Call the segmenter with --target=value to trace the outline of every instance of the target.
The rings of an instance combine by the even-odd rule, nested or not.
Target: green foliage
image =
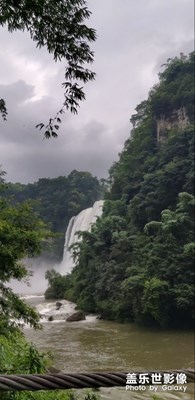
[[[36,348],[32,344],[27,342],[21,333],[11,333],[6,337],[0,335],[0,374],[19,374],[23,373],[27,374],[42,373],[47,373],[47,366],[51,363],[48,355],[42,352],[38,352]],[[69,400],[76,400],[76,396],[74,394],[70,389],[66,391],[46,391],[33,392],[29,391],[17,392],[0,392],[0,400]]]
[[[87,390],[86,393],[84,400],[100,400],[100,396],[95,393],[91,390]]]
[[[7,184],[4,193],[2,193],[6,199],[9,198],[13,204],[22,203],[26,200],[30,200],[33,201],[33,209],[39,216],[49,227],[51,231],[55,233],[55,237],[42,243],[42,252],[43,256],[52,258],[56,261],[61,261],[63,253],[64,241],[64,233],[66,230],[69,220],[72,216],[76,215],[82,210],[86,208],[91,207],[96,200],[102,197],[104,189],[98,179],[87,172],[81,172],[74,170],[67,177],[63,176],[52,179],[39,179],[39,181],[32,184],[25,185],[18,183],[14,184],[10,183]]]
[[[46,372],[46,365],[49,361],[47,355],[43,353],[39,353],[35,347],[31,344],[27,343],[23,335],[19,332],[15,332],[6,336],[0,336],[0,368],[1,374],[15,374],[23,372],[24,373],[42,373]]]
[[[61,121],[61,115],[66,110],[70,109],[71,112],[77,113],[79,102],[85,99],[85,94],[83,90],[82,84],[95,79],[95,73],[88,69],[86,65],[93,62],[94,55],[90,48],[89,44],[96,40],[96,34],[94,29],[88,27],[85,23],[91,14],[87,7],[86,0],[57,0],[59,1],[37,0],[33,1],[25,0],[0,0],[0,25],[7,27],[10,32],[18,30],[24,31],[25,30],[29,32],[31,38],[36,44],[38,48],[46,47],[48,52],[52,54],[55,61],[66,61],[65,72],[65,81],[62,85],[64,89],[64,93],[65,99],[60,110],[57,113],[55,117],[50,119],[48,124],[41,123],[36,126],[41,130],[44,128],[46,138],[56,137]],[[0,112],[5,120],[7,112],[4,100],[0,99]]]
[[[46,272],[45,277],[48,280],[49,286],[45,293],[45,298],[48,299],[62,299],[64,296],[66,290],[69,289],[69,277],[62,276],[54,270],[50,270]]]
[[[181,58],[176,57],[173,59],[168,59],[167,63],[164,66],[165,68],[163,72],[159,74],[160,78],[160,83],[154,87],[154,89],[150,92],[150,96],[149,101],[152,112],[156,118],[163,116],[170,116],[172,112],[183,107],[186,109],[188,116],[193,123],[194,97],[194,59],[195,53],[193,52],[187,56],[181,55]]]
[[[105,318],[123,321],[136,321],[140,323],[170,327],[177,326],[182,328],[192,326],[194,318],[193,306],[194,286],[194,271],[193,267],[194,253],[193,195],[194,191],[193,179],[194,159],[194,127],[190,125],[184,129],[171,131],[164,143],[158,143],[156,122],[161,114],[169,118],[171,112],[184,106],[190,122],[193,118],[191,97],[194,62],[194,53],[186,57],[178,58],[169,61],[160,77],[160,81],[149,94],[148,100],[141,103],[136,109],[137,113],[131,119],[134,126],[131,138],[127,140],[118,162],[110,168],[110,190],[106,195],[102,218],[97,220],[91,231],[82,233],[83,241],[75,245],[76,266],[71,274],[63,287],[64,297],[77,302],[78,306],[89,312],[97,312]],[[53,289],[58,279],[54,279],[49,290]]]
[[[46,230],[44,225],[32,211],[31,206],[27,203],[14,207],[12,206],[0,197],[0,282],[0,313],[1,317],[0,328],[4,334],[8,328],[12,329],[17,325],[14,321],[15,319],[19,320],[19,323],[28,323],[36,328],[39,326],[38,322],[39,318],[35,311],[26,305],[6,284],[12,279],[20,280],[27,277],[27,270],[21,262],[21,259],[29,256],[31,257],[40,253],[41,247],[41,240],[50,234]]]

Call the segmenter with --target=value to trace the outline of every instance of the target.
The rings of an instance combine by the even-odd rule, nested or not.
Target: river
[[[65,372],[120,371],[168,370],[194,368],[194,337],[193,332],[187,331],[164,331],[151,329],[141,328],[133,324],[121,324],[114,322],[99,320],[94,316],[87,316],[86,321],[74,322],[69,323],[65,321],[66,316],[71,314],[74,310],[75,305],[67,301],[63,301],[63,305],[59,311],[56,311],[55,302],[44,300],[44,296],[28,296],[27,302],[36,307],[38,311],[42,314],[43,329],[39,331],[35,331],[29,327],[24,329],[26,337],[31,341],[34,342],[39,349],[53,352],[54,359],[54,366],[59,369]],[[101,389],[100,394],[102,400],[150,399],[173,400],[179,399],[190,400],[194,398],[193,385],[188,385],[186,392],[167,391],[163,391],[159,387],[156,397],[148,389],[143,392],[129,392],[122,388],[117,388]],[[54,322],[48,322],[48,317],[52,315],[54,318]]]

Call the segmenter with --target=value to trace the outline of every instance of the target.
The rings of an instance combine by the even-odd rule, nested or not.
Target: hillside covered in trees
[[[133,321],[151,325],[187,327],[192,326],[193,320],[194,271],[193,263],[194,245],[193,209],[194,205],[193,169],[194,151],[193,143],[194,127],[193,103],[194,97],[193,72],[194,68],[194,52],[187,56],[183,55],[179,58],[169,59],[163,70],[159,75],[159,82],[150,92],[147,100],[137,106],[136,113],[131,119],[133,126],[131,136],[126,142],[117,162],[111,167],[109,176],[111,188],[107,194],[102,218],[94,225],[91,232],[84,232],[82,241],[74,247],[76,265],[71,275],[59,279],[59,275],[55,273],[49,275],[50,292],[57,297],[58,294],[77,303],[80,309],[101,314],[103,318],[124,321]]]
[[[74,170],[67,176],[61,176],[57,178],[41,178],[38,182],[26,184],[17,183],[7,183],[3,192],[2,191],[2,196],[8,200],[14,205],[30,200],[34,211],[55,235],[52,241],[46,241],[42,248],[42,255],[46,258],[50,258],[56,261],[61,261],[63,253],[64,241],[64,235],[69,221],[72,216],[76,215],[82,210],[92,206],[95,201],[103,197],[104,185],[103,180],[99,181],[88,172],[81,172]]]

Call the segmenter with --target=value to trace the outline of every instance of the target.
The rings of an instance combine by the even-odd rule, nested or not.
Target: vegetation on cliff
[[[111,189],[107,194],[102,218],[98,219],[91,232],[84,232],[82,242],[76,244],[74,249],[76,265],[71,275],[60,279],[58,274],[48,275],[50,293],[57,295],[60,284],[60,293],[66,298],[76,302],[78,306],[88,312],[100,313],[104,318],[122,321],[133,321],[164,326],[175,326],[184,327],[193,325],[193,295],[194,289],[193,250],[194,246],[193,239],[194,227],[193,222],[194,192],[193,181],[194,154],[193,139],[194,132],[193,121],[193,90],[194,52],[186,56],[177,57],[168,61],[159,77],[159,83],[150,91],[148,99],[136,107],[136,114],[130,119],[134,126],[131,136],[126,142],[117,162],[110,168],[110,179]],[[158,119],[176,117],[181,109],[185,111],[185,123],[172,124],[164,134],[164,141],[159,141],[157,135]]]

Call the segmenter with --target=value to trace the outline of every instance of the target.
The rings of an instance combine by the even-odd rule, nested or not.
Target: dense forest
[[[193,223],[194,193],[193,179],[194,149],[193,137],[194,133],[194,84],[194,52],[185,57],[182,53],[180,58],[169,59],[159,75],[159,81],[150,92],[147,100],[137,106],[135,115],[130,118],[133,126],[130,138],[126,142],[117,162],[111,167],[109,175],[110,190],[105,196],[103,217],[98,219],[90,232],[82,232],[82,242],[75,244],[74,251],[76,265],[71,275],[62,278],[54,271],[48,275],[49,287],[46,297],[63,297],[76,302],[84,311],[99,313],[103,318],[121,321],[129,321],[165,327],[188,327],[193,325],[194,273],[194,227]]]
[[[80,211],[93,205],[96,200],[102,198],[105,185],[104,180],[99,180],[88,172],[82,172],[74,170],[67,176],[61,176],[57,178],[43,178],[38,180],[38,182],[26,184],[16,183],[7,183],[2,194],[3,197],[8,200],[14,205],[23,203],[26,201],[30,201],[34,211],[47,226],[53,234],[53,240],[46,241],[42,243],[42,257],[51,259],[54,261],[61,261],[63,253],[64,241],[64,235],[69,221],[72,216],[77,215]]]

